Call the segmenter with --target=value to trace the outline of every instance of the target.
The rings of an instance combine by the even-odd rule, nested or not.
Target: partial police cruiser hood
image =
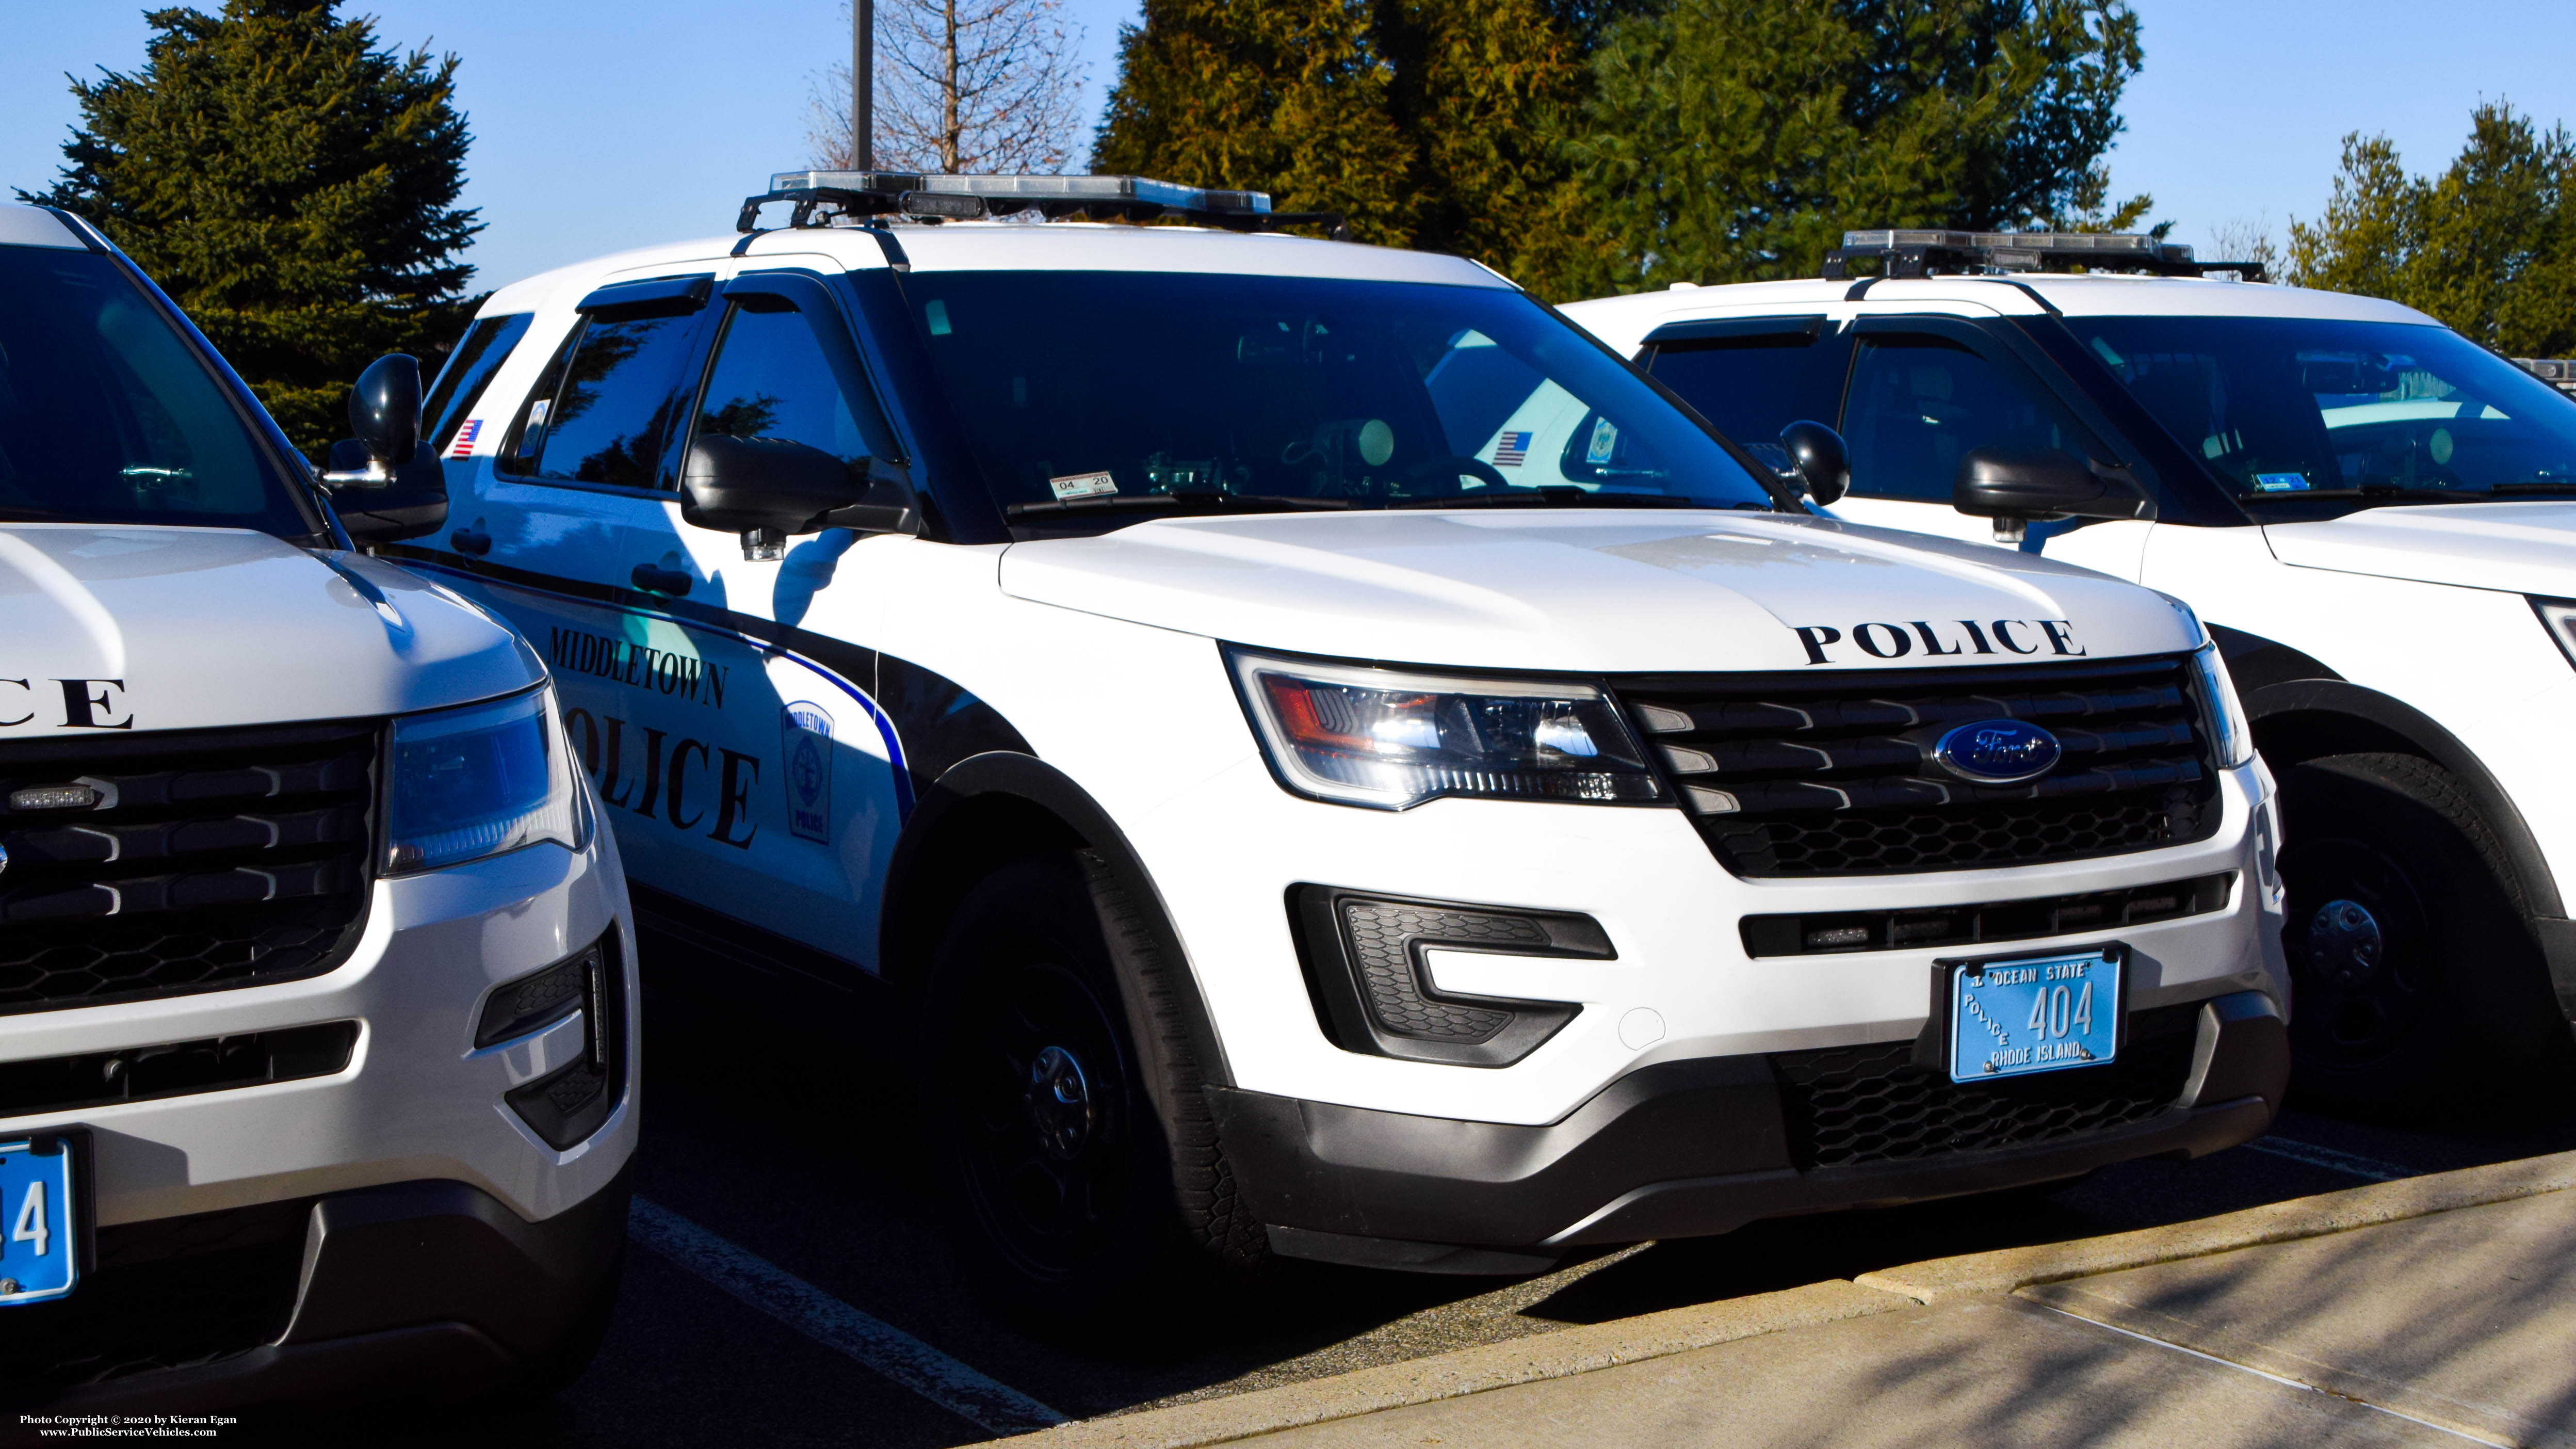
[[[2576,502],[2530,500],[2526,501],[2422,505],[2357,512],[2329,520],[2267,524],[2265,533],[2275,556],[2289,565],[2418,582],[2561,597],[2576,596]]]
[[[2196,623],[2152,594],[2102,574],[2032,556],[1810,517],[1732,512],[1620,513],[1549,510],[1258,516],[1151,521],[1097,537],[1018,542],[1004,554],[1001,587],[1015,597],[1269,649],[1438,666],[1593,672],[1810,670],[1931,667],[2180,653],[2201,643]]]
[[[0,647],[0,739],[381,716],[496,697],[542,681],[544,665],[518,636],[467,601],[402,569],[358,554],[310,552],[262,532],[230,528],[0,524],[0,611],[10,623]]]

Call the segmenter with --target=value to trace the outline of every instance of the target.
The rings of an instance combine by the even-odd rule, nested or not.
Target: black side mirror
[[[421,383],[418,362],[408,355],[390,353],[363,370],[349,398],[349,418],[356,437],[335,443],[320,478],[324,486],[340,496],[334,500],[343,528],[359,543],[383,543],[431,532],[444,524],[448,505],[443,468],[420,435]]]
[[[2127,519],[2146,515],[2148,498],[2135,482],[2117,473],[2104,473],[2065,451],[2053,449],[2025,451],[1985,448],[1969,450],[1961,459],[1953,484],[1953,506],[1964,514],[1995,519],[1998,540],[2019,542],[2028,521],[2070,518]]]
[[[1847,448],[1837,431],[1819,422],[1803,420],[1788,424],[1779,435],[1780,445],[1789,457],[1791,474],[1802,484],[1808,497],[1819,506],[1829,506],[1845,495],[1851,482]]]
[[[865,459],[852,464],[803,443],[769,438],[746,439],[720,435],[699,438],[690,447],[681,476],[683,520],[694,526],[740,533],[747,560],[783,557],[785,538],[829,526],[848,526],[874,532],[918,532],[918,521],[909,501],[874,503]]]
[[[332,468],[323,475],[325,486],[375,488],[391,485],[396,470],[414,459],[419,443],[422,390],[417,360],[405,354],[389,354],[368,365],[354,385],[347,408],[355,442],[363,452],[365,465],[351,470],[340,467],[345,455],[335,448]]]

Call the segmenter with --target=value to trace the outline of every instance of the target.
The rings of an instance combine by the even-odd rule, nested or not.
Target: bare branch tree
[[[1062,0],[878,0],[874,160],[880,170],[934,173],[1055,173],[1074,164],[1083,73],[1074,53],[1081,32],[1062,17]],[[808,141],[816,167],[847,168],[853,164],[850,70],[836,65],[817,81],[809,110]]]
[[[2283,281],[2282,258],[2266,214],[2253,221],[2240,217],[2213,225],[2209,230],[2210,245],[2202,260],[2247,261],[2260,263],[2273,281]]]

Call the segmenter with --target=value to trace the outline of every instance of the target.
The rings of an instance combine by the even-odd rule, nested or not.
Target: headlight
[[[2245,764],[2253,755],[2250,724],[2214,642],[2205,644],[2192,655],[2202,701],[2203,720],[2221,768],[2234,768]]]
[[[502,701],[397,718],[392,726],[388,842],[384,866],[387,875],[436,869],[515,850],[544,840],[578,850],[585,844],[589,823],[581,806],[550,688],[542,688]]]
[[[1599,688],[1578,684],[1432,677],[1367,668],[1277,659],[1229,650],[1240,693],[1276,775],[1291,791],[1341,803],[1400,810],[1442,796],[1618,803],[1660,801],[1666,796],[1631,735]]]
[[[2571,663],[2576,663],[2576,602],[2556,599],[2534,598],[2530,601],[2559,649],[2566,654]]]

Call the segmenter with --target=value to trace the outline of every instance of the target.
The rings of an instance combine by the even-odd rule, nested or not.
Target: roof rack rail
[[[1335,240],[1349,239],[1344,215],[1332,212],[1275,212],[1264,192],[1199,188],[1134,176],[1017,174],[968,175],[829,170],[807,170],[773,174],[768,192],[746,198],[737,220],[738,232],[758,231],[760,208],[770,203],[792,203],[790,228],[828,225],[835,219],[886,216],[922,221],[975,220],[1034,211],[1047,220],[1067,219],[1144,221],[1175,219],[1242,232],[1270,231],[1293,225],[1322,226]]]
[[[2252,283],[2267,280],[2264,265],[2254,261],[2196,261],[2190,246],[2166,243],[2146,234],[2035,232],[1976,232],[1928,229],[1847,230],[1841,247],[1827,253],[1821,274],[1828,280],[1848,279],[1852,260],[1880,259],[1888,277],[2063,271],[2074,269],[2189,277],[2226,272]]]
[[[2510,360],[2562,391],[2576,396],[2576,360],[2515,358]]]

